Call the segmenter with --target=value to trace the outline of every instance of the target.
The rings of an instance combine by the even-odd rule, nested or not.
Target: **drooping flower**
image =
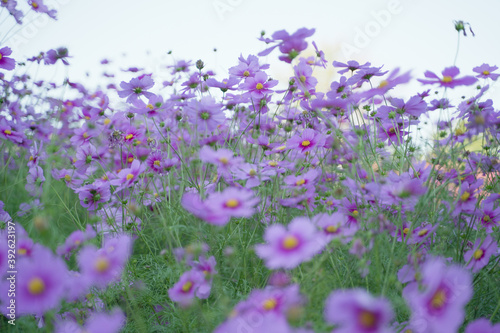
[[[302,217],[297,217],[291,221],[287,228],[280,224],[276,224],[269,226],[266,230],[264,237],[266,244],[259,244],[255,246],[255,250],[258,256],[264,260],[267,267],[271,269],[283,268],[287,269],[291,269],[296,267],[303,262],[310,260],[315,255],[324,247],[325,243],[315,227],[308,218]]]
[[[54,49],[49,50],[45,55],[44,60],[45,65],[50,64],[55,64],[59,59],[65,65],[69,65],[69,64],[66,58],[70,57],[69,56],[68,53],[68,49],[64,47],[61,47],[54,50]]]
[[[392,332],[389,326],[391,320],[394,314],[389,301],[384,298],[375,298],[365,291],[361,289],[354,289],[350,290],[338,290],[331,293],[326,302],[325,309],[325,317],[328,322],[342,326],[334,332],[346,333],[350,332],[363,333],[387,333]]]

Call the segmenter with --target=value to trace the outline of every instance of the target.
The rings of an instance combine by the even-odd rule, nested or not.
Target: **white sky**
[[[256,54],[265,48],[265,44],[256,40],[262,29],[270,36],[275,30],[285,29],[291,33],[302,27],[317,28],[312,38],[325,53],[330,66],[333,60],[346,61],[344,49],[350,46],[360,49],[351,58],[360,61],[369,61],[374,65],[384,65],[388,69],[400,66],[404,70],[412,70],[415,77],[422,78],[426,69],[439,72],[445,67],[453,65],[456,50],[457,34],[453,26],[453,20],[463,20],[470,23],[476,35],[462,38],[457,64],[464,74],[472,74],[472,68],[483,63],[500,66],[499,20],[500,0],[471,1],[467,0],[440,1],[436,0],[353,0],[307,1],[289,0],[285,1],[243,0],[191,0],[181,1],[159,0],[44,0],[59,10],[57,22],[48,19],[36,20],[20,30],[4,44],[13,48],[15,59],[36,55],[39,51],[64,46],[69,48],[72,66],[65,70],[73,81],[85,79],[87,83],[105,84],[100,75],[104,70],[98,62],[105,57],[114,61],[119,68],[134,66],[147,68],[150,73],[167,73],[160,65],[172,64],[174,59],[203,59],[208,68],[215,70],[220,78],[227,75],[227,68],[236,65],[239,54]],[[284,80],[289,76],[287,65],[277,61],[277,50],[266,58],[271,65],[271,75]],[[13,19],[2,20],[7,15],[4,10],[0,16],[0,37],[13,25]],[[387,20],[378,25],[374,14],[390,8],[396,8]],[[370,29],[372,36],[364,46],[357,43],[358,32]],[[333,77],[332,70],[324,75],[328,85]],[[413,93],[425,89],[416,83]],[[129,80],[134,74],[127,73],[123,79]],[[500,90],[497,86],[493,94],[500,95]],[[165,53],[170,50],[174,51],[171,57]],[[84,75],[87,71],[91,74],[87,80]],[[34,15],[24,21],[28,23]]]

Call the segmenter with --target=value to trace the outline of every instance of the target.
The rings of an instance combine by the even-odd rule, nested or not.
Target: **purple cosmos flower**
[[[56,19],[57,10],[49,10],[47,6],[43,3],[43,0],[28,0],[28,3],[35,12],[41,13],[45,13],[50,17],[54,19]]]
[[[192,100],[188,102],[185,108],[186,113],[190,120],[190,122],[194,124],[200,132],[211,132],[218,128],[219,126],[223,124],[226,118],[220,104],[216,103],[213,97],[202,97],[201,101]]]
[[[498,250],[498,246],[495,240],[489,235],[482,241],[479,237],[475,242],[472,249],[464,253],[464,259],[467,264],[466,268],[472,268],[472,272],[476,273],[480,271],[484,267],[488,264],[490,257]]]
[[[110,200],[111,196],[110,189],[110,185],[108,181],[104,181],[98,178],[94,183],[87,185],[75,190],[75,193],[78,193],[81,205],[91,211],[98,209],[99,203],[104,203]]]
[[[80,327],[76,321],[69,319],[56,321],[55,329],[55,333],[81,332],[92,333],[119,333],[126,323],[126,318],[122,310],[117,308],[110,313],[92,312],[86,321],[83,327]]]
[[[428,258],[421,268],[421,283],[424,288],[419,288],[418,283],[410,283],[403,291],[403,295],[409,304],[412,311],[410,323],[417,333],[456,333],[465,316],[465,306],[471,298],[473,293],[472,288],[472,278],[470,273],[463,268],[458,266],[446,266],[444,260],[440,258]]]
[[[315,148],[322,147],[324,146],[326,139],[324,135],[312,129],[307,128],[301,133],[295,135],[288,140],[286,145],[287,149],[295,149],[303,153],[309,152]]]
[[[264,95],[270,94],[274,91],[270,89],[278,84],[278,80],[272,80],[268,81],[268,75],[264,72],[257,72],[254,77],[250,77],[246,78],[244,83],[240,84],[239,89],[247,91],[247,92],[253,99],[260,100],[266,96]]]
[[[214,255],[207,259],[203,256],[200,256],[199,261],[192,262],[190,265],[192,266],[194,270],[197,270],[204,274],[204,280],[200,284],[197,291],[197,296],[201,299],[206,299],[210,294],[211,289],[212,285],[213,277],[218,272],[215,270],[216,262]]]
[[[120,83],[120,87],[124,90],[118,91],[119,97],[123,98],[127,97],[126,102],[132,104],[137,103],[141,95],[151,99],[154,95],[153,93],[146,91],[154,86],[154,82],[150,74],[145,74],[131,80],[127,83],[123,81]]]
[[[181,200],[181,206],[192,214],[208,223],[215,225],[222,226],[228,223],[230,219],[230,216],[221,214],[213,209],[202,201],[199,195],[195,193],[185,193]]]
[[[349,71],[355,72],[354,71],[356,70],[369,68],[372,64],[369,62],[364,63],[366,64],[360,65],[357,61],[351,60],[346,63],[342,63],[337,61],[333,61],[332,65],[335,67],[340,68],[344,67],[344,69],[338,71],[339,74],[343,74]]]
[[[82,245],[86,241],[95,237],[97,235],[90,224],[88,224],[85,231],[77,230],[71,233],[66,239],[64,244],[58,247],[57,252],[58,255],[63,255],[68,256],[74,250]]]
[[[0,49],[0,68],[2,68],[6,70],[12,70],[14,69],[16,64],[14,59],[12,58],[7,57],[12,54],[12,50],[8,47],[4,47]]]
[[[255,246],[255,250],[258,256],[264,260],[267,267],[271,269],[283,268],[287,269],[291,269],[296,267],[303,262],[310,260],[315,255],[324,247],[325,243],[315,227],[308,218],[302,217],[297,217],[291,221],[287,228],[279,224],[271,225],[266,229],[264,237],[266,244],[259,244]]]
[[[236,90],[236,89],[235,85],[239,83],[240,81],[238,78],[233,76],[233,77],[228,78],[224,79],[220,82],[213,78],[206,79],[206,83],[208,87],[213,87],[220,88],[221,92],[225,92],[229,90]]]
[[[49,50],[45,55],[44,59],[44,63],[47,65],[54,64],[59,60],[65,65],[69,65],[68,60],[67,62],[66,58],[69,58],[68,52],[68,48],[62,47],[55,50],[53,49]]]
[[[479,213],[481,225],[483,226],[487,233],[491,233],[493,227],[499,225],[500,217],[500,207],[495,209],[493,203],[493,202],[484,202],[484,203],[482,208]],[[494,198],[495,195],[500,196],[499,194],[491,194],[489,198]]]
[[[183,306],[188,306],[192,303],[195,296],[195,294],[198,298],[203,299],[209,296],[203,293],[200,295],[198,292],[200,286],[205,282],[205,278],[203,273],[198,270],[193,269],[184,273],[180,278],[178,282],[174,284],[174,286],[168,290],[169,297],[174,301],[179,303]]]
[[[126,235],[121,235],[107,239],[103,248],[99,249],[91,245],[84,246],[78,255],[78,263],[85,280],[98,287],[105,287],[110,283],[120,279],[123,269],[131,253],[132,242],[130,236]]]
[[[461,212],[472,213],[476,205],[477,199],[474,192],[482,185],[483,181],[480,179],[473,184],[470,185],[468,181],[463,182],[460,187],[459,193],[453,214],[453,216],[458,216]]]
[[[259,202],[259,198],[255,198],[253,191],[234,187],[230,187],[221,192],[216,192],[211,194],[204,202],[205,207],[208,207],[217,214],[221,216],[236,217],[251,217],[255,212],[255,205]]]
[[[65,278],[67,271],[66,266],[62,260],[54,255],[50,250],[41,246],[37,246],[31,257],[20,260],[17,263],[16,298],[16,307],[17,313],[25,315],[29,314],[42,315],[47,311],[57,308],[64,296]],[[3,286],[0,297],[4,297],[5,304],[9,303],[7,297],[8,293],[5,288],[9,289],[9,280]]]
[[[313,217],[312,220],[315,225],[321,229],[322,233],[325,238],[325,242],[328,243],[335,238],[340,238],[347,242],[351,240],[353,235],[358,229],[353,225],[349,225],[348,222],[347,216],[340,212],[336,212],[331,215],[324,213],[319,214]]]
[[[132,163],[130,168],[123,169],[118,173],[117,178],[108,182],[112,185],[117,186],[114,193],[132,186],[134,182],[138,180],[140,174],[143,173],[146,168],[145,164],[141,164],[139,160],[134,159]]]
[[[300,52],[306,49],[308,44],[304,39],[313,35],[316,29],[301,28],[291,35],[287,32],[285,30],[281,30],[274,32],[271,39],[261,37],[258,39],[267,43],[280,41],[277,44],[263,51],[258,54],[260,56],[265,56],[269,54],[277,47],[279,47],[279,49],[282,54],[279,59],[288,63],[291,63],[292,60],[300,54]]]
[[[482,78],[489,78],[495,81],[500,77],[500,74],[495,74],[491,72],[498,70],[498,66],[491,66],[487,64],[482,64],[481,66],[475,67],[473,69],[474,73],[475,72],[479,74],[475,77]]]
[[[77,171],[78,172],[83,174],[89,169],[94,168],[95,161],[98,157],[97,150],[92,144],[88,143],[77,147],[76,155],[76,159],[74,161],[74,165]],[[69,181],[66,177],[64,178]]]
[[[471,76],[466,76],[459,78],[456,77],[460,74],[459,68],[454,66],[445,68],[442,72],[442,78],[441,78],[433,72],[427,71],[424,74],[427,79],[416,79],[420,82],[424,84],[439,84],[440,87],[446,87],[453,88],[457,86],[464,85],[470,85],[476,83],[477,79]]]
[[[25,185],[25,189],[29,192],[31,196],[36,196],[40,197],[42,193],[42,186],[45,181],[45,178],[43,174],[43,169],[39,166],[37,164],[37,166],[30,168],[29,171],[27,178],[27,184]]]
[[[301,58],[299,64],[294,67],[295,80],[298,85],[299,89],[304,91],[308,91],[315,88],[318,82],[318,80],[312,76],[313,69],[310,65],[306,63],[305,59]]]
[[[345,333],[351,332],[362,333],[388,333],[393,331],[389,328],[389,324],[394,315],[389,301],[384,298],[375,298],[365,291],[361,289],[353,289],[351,290],[338,290],[331,293],[326,302],[325,309],[325,317],[328,322],[342,326],[334,331]]]
[[[284,180],[285,184],[287,184],[289,188],[309,188],[314,187],[315,182],[316,184],[316,179],[319,175],[318,171],[314,169],[309,170],[309,171],[302,175],[297,176],[291,175],[285,177]]]
[[[494,324],[491,323],[488,319],[484,318],[479,318],[468,325],[464,333],[496,333],[500,332],[500,323]]]

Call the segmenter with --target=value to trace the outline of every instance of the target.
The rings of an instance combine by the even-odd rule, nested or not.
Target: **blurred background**
[[[315,41],[320,49],[324,51],[329,64],[328,69],[314,74],[320,79],[319,90],[325,90],[337,75],[331,64],[333,60],[344,62],[353,59],[361,62],[370,61],[374,67],[384,65],[386,69],[401,67],[404,71],[411,70],[414,78],[422,78],[425,70],[438,72],[454,63],[457,47],[457,32],[454,27],[454,19],[469,22],[474,32],[474,38],[467,27],[467,37],[462,36],[456,64],[464,74],[472,75],[472,68],[481,64],[500,65],[499,20],[500,0],[471,1],[467,0],[442,1],[428,0],[415,1],[403,0],[358,0],[350,1],[328,0],[306,1],[291,0],[283,1],[245,0],[195,0],[185,1],[151,0],[136,1],[128,0],[44,0],[48,7],[58,10],[56,21],[42,15],[28,14],[22,27],[14,26],[14,19],[3,9],[0,14],[0,39],[2,46],[10,46],[14,52],[12,56],[18,60],[36,55],[40,52],[63,46],[69,49],[71,67],[58,66],[56,75],[69,75],[70,79],[103,86],[108,81],[101,75],[107,70],[140,67],[161,76],[168,77],[170,71],[164,66],[181,59],[192,60],[203,59],[207,69],[215,70],[218,78],[227,77],[227,69],[237,64],[238,55],[256,54],[266,48],[266,44],[257,40],[263,30],[269,38],[274,31],[284,29],[291,33],[302,27],[315,28],[316,32],[308,41]],[[277,49],[264,59],[271,64],[270,75],[286,82],[291,73],[290,65],[279,62]],[[402,91],[411,94],[425,89],[416,81]],[[129,80],[136,74],[119,72],[117,79]],[[496,87],[488,94],[499,102],[500,89]],[[26,1],[17,0],[23,12],[30,12]],[[103,58],[110,59],[112,67],[105,68],[99,64]],[[303,55],[313,55],[313,48],[309,42],[309,49]]]

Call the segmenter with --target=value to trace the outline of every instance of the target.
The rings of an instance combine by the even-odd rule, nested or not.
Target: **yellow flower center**
[[[135,136],[133,134],[129,134],[124,137],[128,140],[129,140],[133,138]]]
[[[155,107],[151,104],[147,104],[149,105],[145,106],[151,110],[155,109],[153,108]]]
[[[444,83],[448,83],[452,81],[454,79],[450,76],[443,76],[442,82],[443,81]]]
[[[304,179],[300,179],[296,181],[296,185],[299,186],[305,184],[305,180]]]
[[[337,232],[338,228],[337,226],[331,225],[327,227],[326,230],[329,233],[333,233]]]
[[[490,72],[486,70],[485,69],[482,73],[482,74],[487,76],[488,74],[489,76]]]
[[[303,84],[306,80],[306,77],[303,75],[300,76],[300,80]]]
[[[225,204],[226,207],[233,208],[237,207],[239,205],[239,201],[236,199],[230,199],[226,201]]]
[[[250,177],[251,176],[253,176],[257,175],[257,173],[255,169],[251,169],[249,172]]]
[[[18,251],[18,254],[23,255],[25,255],[27,252],[28,251],[24,248],[20,248]]]
[[[83,136],[84,139],[88,138],[89,136],[87,132],[84,132],[82,136]]]
[[[130,163],[132,163],[134,160],[134,158],[132,157],[130,157],[126,160]]]
[[[0,52],[0,60],[1,60],[3,56]],[[4,3],[6,3],[5,1]]]
[[[28,289],[30,293],[34,295],[38,295],[44,292],[45,288],[45,285],[42,279],[36,277],[32,279],[31,279],[28,284]]]
[[[6,135],[10,135],[13,133],[9,130],[4,130],[4,132]]]
[[[474,251],[473,255],[474,259],[478,260],[482,258],[484,253],[485,252],[481,249],[476,249],[478,250]]]
[[[33,1],[31,5],[32,5],[33,8],[37,9],[39,7],[38,3]]]
[[[134,175],[130,173],[128,175],[127,173],[126,180],[128,181],[134,178]]]
[[[283,239],[282,244],[283,248],[287,250],[292,250],[294,249],[298,246],[299,242],[299,241],[296,236],[290,235]]]
[[[407,235],[410,230],[409,228],[404,228],[403,230],[403,234]]]
[[[105,119],[104,120],[104,125],[109,125],[107,124],[111,123],[111,120],[107,118]]]
[[[434,308],[438,309],[443,307],[447,299],[446,295],[444,291],[440,289],[441,290],[437,290],[432,297],[431,302],[431,306]]]
[[[389,129],[389,133],[394,134],[395,133],[395,129],[392,127]]]
[[[423,236],[427,234],[428,232],[428,230],[427,229],[423,229],[418,232],[418,236]]]
[[[264,89],[263,88],[263,84],[261,83],[257,83],[256,88],[258,90]]]
[[[463,135],[466,131],[466,130],[461,128],[457,128],[455,131],[455,135],[460,136],[458,135]]]
[[[382,80],[384,81],[381,81],[378,87],[379,88],[383,88],[385,87],[390,83],[386,80]]]
[[[243,74],[243,76],[248,77],[250,75],[249,71],[244,71]]]
[[[188,281],[182,285],[181,290],[186,293],[190,291],[193,285],[194,284],[190,281]]]
[[[267,163],[269,164],[267,165],[274,167],[278,165],[279,164],[275,161],[271,161]]]
[[[153,165],[160,166],[161,163],[160,160],[156,160],[152,163],[155,164]]]
[[[81,241],[80,240],[76,240],[75,239],[74,244],[77,245],[81,244]]]
[[[64,176],[64,179],[69,182],[70,180],[71,182],[71,176],[67,174]]]
[[[33,155],[32,157],[31,155],[29,158],[29,161],[33,161],[34,159]]]
[[[286,145],[283,145],[278,147],[277,146],[276,150],[281,151],[285,149],[286,149]]]
[[[463,193],[460,198],[462,202],[463,201],[467,201],[470,197],[470,193],[466,191],[466,192]]]
[[[489,222],[490,220],[490,219],[489,215],[485,215],[483,218],[484,223],[485,222]]]
[[[310,141],[306,140],[305,140],[301,142],[301,146],[304,147],[306,147],[310,145],[311,144]]]
[[[352,213],[352,214],[354,217],[358,217],[359,216],[359,212],[357,210],[353,210]]]
[[[227,164],[229,162],[227,158],[226,157],[223,157],[219,158],[219,161],[223,164]]]
[[[104,272],[109,268],[110,264],[108,260],[108,259],[101,257],[102,258],[98,258],[95,263],[95,269],[99,272]]]
[[[92,119],[88,116],[83,117],[87,120],[88,120]]]
[[[263,309],[267,311],[272,310],[277,306],[277,302],[275,298],[271,298],[266,300],[263,302]]]
[[[360,312],[359,316],[359,320],[362,326],[366,328],[371,328],[375,327],[376,323],[376,317],[373,313],[369,311],[364,310]]]

